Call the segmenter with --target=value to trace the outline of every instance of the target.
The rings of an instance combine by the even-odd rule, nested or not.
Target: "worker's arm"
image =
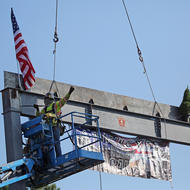
[[[47,112],[52,110],[53,103],[48,106],[46,112],[45,109],[44,107],[40,112],[39,108],[36,107],[39,105],[34,104],[34,106],[36,109],[36,116],[40,116],[41,114],[45,114],[46,113],[47,110]]]
[[[75,87],[71,86],[68,93],[62,98],[58,101],[56,103],[56,110],[58,109],[62,109],[60,108],[63,107],[68,100],[69,100],[70,96],[74,90],[74,88]]]

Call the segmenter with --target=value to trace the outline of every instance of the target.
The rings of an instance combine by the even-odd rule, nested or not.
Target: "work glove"
[[[56,91],[55,91],[53,95],[54,95],[54,98],[58,98],[58,95]]]
[[[38,112],[39,110],[39,106],[36,104],[34,104],[33,106]]]
[[[70,94],[74,91],[74,87],[72,85],[69,90],[69,94]]]

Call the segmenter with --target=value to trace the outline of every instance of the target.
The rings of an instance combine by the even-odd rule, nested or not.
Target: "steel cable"
[[[127,16],[128,21],[131,29],[134,40],[137,48],[137,52],[139,56],[139,59],[142,64],[144,71],[144,75],[145,73],[149,86],[149,87],[151,91],[152,96],[156,105],[157,105],[160,112],[161,113],[164,120],[165,128],[165,134],[167,139],[166,123],[166,120],[164,115],[157,101],[156,100],[156,99],[151,83],[146,69],[142,55],[142,53],[139,47],[135,33],[130,19],[127,8],[125,1],[126,0],[122,0],[123,6],[125,10],[125,12]]]

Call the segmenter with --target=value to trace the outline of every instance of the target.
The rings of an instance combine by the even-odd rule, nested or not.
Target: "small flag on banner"
[[[25,88],[28,89],[33,86],[34,82],[35,84],[35,79],[34,77],[35,71],[30,60],[27,47],[20,31],[15,17],[13,11],[12,7],[11,10],[11,18],[13,30],[14,38],[15,45],[16,57],[19,63],[23,78],[24,82]]]

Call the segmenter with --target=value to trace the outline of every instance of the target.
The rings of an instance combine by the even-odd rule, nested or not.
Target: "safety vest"
[[[61,108],[63,107],[70,97],[70,95],[68,92],[65,97],[62,98],[58,101],[52,103],[48,106],[41,110],[42,111],[35,114],[38,116],[42,114],[44,114],[48,117],[46,118],[51,118],[52,120],[52,122],[53,126],[57,125],[57,120],[58,122],[57,118],[61,115],[62,111],[61,113]]]

